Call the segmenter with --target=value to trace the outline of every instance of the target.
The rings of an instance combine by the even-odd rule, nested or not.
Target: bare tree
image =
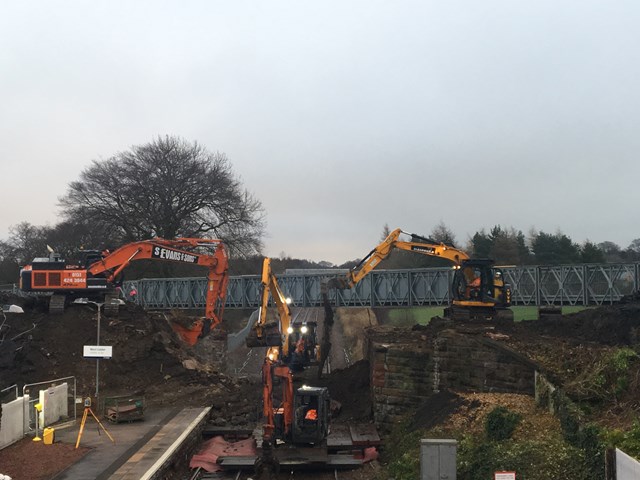
[[[79,180],[70,183],[67,193],[59,200],[65,218],[110,228],[121,241],[131,241],[159,236],[164,238],[187,237],[206,237],[223,239],[233,253],[244,256],[261,252],[264,229],[264,212],[261,203],[248,192],[234,173],[227,157],[221,153],[212,153],[197,143],[191,143],[174,136],[157,137],[148,144],[137,146],[101,161],[93,161],[91,166],[81,172]]]
[[[386,223],[385,222],[380,238],[381,243],[383,241],[390,235],[391,231],[388,224]]]
[[[21,222],[20,224],[10,227],[9,231],[10,235],[8,241],[2,243],[2,255],[3,259],[9,259],[13,260],[17,263],[23,265],[32,261],[34,257],[43,257],[47,252],[47,240],[46,235],[48,227],[36,226],[26,222]]]
[[[442,219],[433,229],[431,233],[431,238],[436,241],[444,243],[448,245],[455,245],[455,235],[449,227],[448,228]]]

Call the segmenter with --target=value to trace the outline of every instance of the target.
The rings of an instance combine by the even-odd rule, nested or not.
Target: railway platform
[[[105,422],[103,424],[115,440],[114,445],[95,422],[88,420],[81,438],[80,445],[93,449],[80,460],[56,476],[53,480],[137,480],[154,478],[173,461],[172,457],[195,437],[200,438],[200,431],[207,419],[210,407],[195,407],[197,408],[150,409],[146,412],[144,421],[116,424]],[[56,441],[75,444],[78,434],[78,427],[56,431]]]

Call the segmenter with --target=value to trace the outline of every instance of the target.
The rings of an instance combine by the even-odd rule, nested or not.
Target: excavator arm
[[[381,243],[368,253],[361,262],[347,273],[344,277],[340,277],[330,280],[327,286],[330,288],[347,289],[352,288],[373,270],[379,266],[380,262],[388,257],[394,249],[409,251],[425,255],[444,258],[450,261],[457,266],[470,257],[464,252],[454,247],[425,238],[418,235],[405,232],[398,228],[391,232]],[[399,241],[400,234],[411,235],[411,241]]]
[[[218,325],[221,321],[225,303],[228,279],[228,260],[226,251],[221,240],[213,239],[181,238],[170,240],[159,238],[151,239],[127,244],[108,254],[88,267],[87,272],[93,276],[104,276],[110,284],[119,276],[122,271],[134,261],[148,259],[198,265],[208,269],[205,317],[211,322],[211,327]],[[194,250],[199,247],[215,248],[214,253],[201,253]]]
[[[266,346],[270,347],[269,351],[267,355],[274,360],[279,356],[278,348],[281,347],[286,356],[289,351],[289,335],[285,334],[288,332],[292,322],[292,316],[288,301],[281,289],[271,268],[271,260],[267,256],[263,261],[263,266],[261,280],[260,304],[257,322],[247,338],[246,342],[249,347],[255,347]],[[274,300],[279,317],[279,325],[269,321],[267,316],[269,296]]]

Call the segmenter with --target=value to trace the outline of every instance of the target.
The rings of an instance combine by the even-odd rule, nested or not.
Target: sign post
[[[494,480],[516,480],[516,472],[514,471],[501,471],[499,472],[495,472],[494,475]]]
[[[113,346],[88,345],[84,345],[83,348],[83,356],[86,358],[98,358],[108,359],[112,357]]]
[[[104,303],[95,302],[84,298],[79,298],[74,301],[74,303],[85,304],[94,304],[97,308],[97,334],[96,347],[100,347],[100,333],[101,313],[101,309]],[[100,358],[111,358],[111,350],[108,356],[104,355],[87,355],[87,345],[84,348],[84,357],[92,357],[96,358],[96,385],[95,396],[97,400],[99,393],[99,366]],[[112,348],[108,347],[110,349]]]

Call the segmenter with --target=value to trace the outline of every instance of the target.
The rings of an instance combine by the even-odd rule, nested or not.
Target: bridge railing
[[[599,305],[616,302],[623,296],[637,291],[640,285],[640,263],[630,264],[593,264],[546,266],[503,267],[503,272],[512,289],[513,305],[557,305],[563,306],[583,305]],[[426,268],[399,270],[379,270],[371,273],[351,290],[333,290],[328,293],[334,305],[349,307],[389,307],[438,306],[449,304],[453,268]],[[164,309],[204,309],[206,293],[206,280],[202,278],[172,278],[168,279],[145,279],[127,282],[135,285],[138,292],[137,301],[147,308]],[[325,273],[301,273],[277,275],[278,281],[285,295],[291,298],[294,305],[304,307],[320,306],[322,302],[321,293],[321,283],[337,275],[328,269]],[[257,308],[259,300],[260,275],[230,277],[225,308]]]

